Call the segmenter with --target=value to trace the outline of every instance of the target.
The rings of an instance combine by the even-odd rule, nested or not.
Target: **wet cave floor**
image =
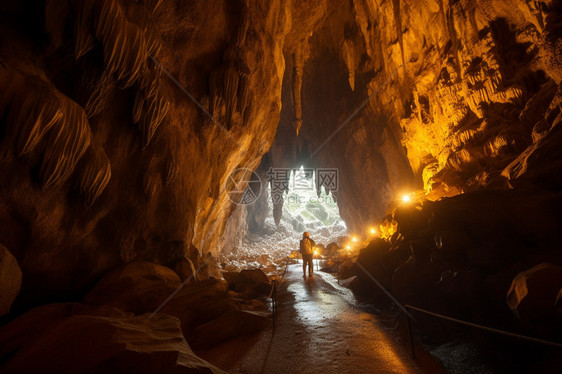
[[[278,292],[278,304],[275,325],[257,335],[237,338],[204,352],[197,352],[206,360],[231,373],[403,373],[442,372],[441,367],[426,356],[413,360],[407,347],[398,335],[392,322],[383,320],[375,310],[373,305],[358,303],[350,290],[338,284],[337,280],[333,275],[316,271],[314,277],[303,277],[301,264],[294,264],[289,266]]]

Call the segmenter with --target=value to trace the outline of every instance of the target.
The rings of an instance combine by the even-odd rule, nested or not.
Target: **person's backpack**
[[[303,238],[300,242],[300,250],[301,254],[311,254],[313,245],[312,244],[312,240],[308,238]]]

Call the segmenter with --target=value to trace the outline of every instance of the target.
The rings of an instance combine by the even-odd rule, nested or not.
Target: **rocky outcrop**
[[[349,1],[184,1],[66,0],[25,3],[0,0],[0,174],[7,176],[0,184],[0,241],[9,248],[23,272],[22,288],[16,303],[19,310],[54,300],[82,299],[93,305],[115,305],[140,315],[153,310],[196,271],[198,281],[183,287],[165,307],[181,320],[184,334],[198,330],[196,341],[231,335],[216,332],[230,322],[244,327],[248,318],[229,295],[215,259],[222,250],[234,252],[243,232],[261,230],[268,209],[266,196],[261,194],[253,207],[240,207],[230,194],[232,187],[244,189],[247,184],[231,180],[241,169],[257,170],[264,187],[269,167],[292,168],[301,166],[337,169],[336,180],[322,180],[316,185],[335,195],[342,217],[351,231],[361,232],[385,215],[399,194],[418,188],[427,198],[423,205],[399,208],[388,221],[391,250],[383,256],[365,251],[361,257],[389,286],[391,270],[404,262],[409,239],[424,247],[395,273],[394,286],[407,299],[429,291],[439,300],[482,290],[499,316],[505,316],[505,294],[515,274],[547,260],[557,264],[562,165],[560,160],[561,6],[559,1],[492,0],[426,1],[353,0]],[[286,185],[273,192],[273,215],[280,222]],[[86,318],[84,328],[98,324]]]
[[[561,79],[560,43],[555,36],[560,33],[560,6],[557,2],[497,1],[491,0],[446,2],[388,1],[355,1],[340,5],[338,13],[322,20],[307,41],[303,68],[288,70],[282,88],[287,93],[301,85],[299,99],[303,105],[295,105],[295,95],[284,94],[280,125],[271,152],[272,166],[283,167],[313,166],[338,168],[340,176],[336,194],[342,216],[350,229],[360,232],[385,214],[386,207],[401,194],[423,186],[430,199],[435,199],[481,188],[503,189],[522,184],[552,183],[546,171],[559,167],[557,163],[545,167],[545,160],[557,159],[555,122],[559,111],[558,87]],[[294,118],[299,118],[301,109],[303,123],[297,138],[292,130]],[[302,70],[302,78],[290,78]]]
[[[92,373],[132,371],[142,373],[164,372],[185,373],[222,373],[224,372],[196,356],[187,344],[181,332],[179,319],[164,314],[136,316],[108,307],[93,309],[80,304],[48,304],[47,305],[33,309],[0,329],[0,354],[4,359],[0,364],[3,373],[26,373],[39,371],[65,373],[87,372]]]
[[[557,311],[556,306],[557,297],[562,287],[562,266],[546,263],[542,263],[516,275],[511,284],[510,288],[507,293],[507,304],[516,316],[524,323],[532,327],[539,328],[547,332],[561,331],[562,325],[562,315]]]
[[[262,313],[249,311],[230,311],[222,316],[197,327],[193,331],[189,337],[189,342],[194,348],[205,349],[231,338],[255,333],[260,331],[271,323],[270,319]]]
[[[21,271],[16,260],[8,250],[4,246],[0,244],[0,317],[8,313],[12,304],[20,291],[21,281]]]
[[[228,283],[230,289],[240,294],[246,298],[251,298],[266,297],[270,295],[272,288],[271,282],[265,273],[260,269],[251,269],[249,270],[243,270],[240,272],[229,272],[223,273],[224,277]]]
[[[0,116],[2,120],[0,172],[11,177],[2,182],[0,241],[12,250],[25,276],[19,303],[25,306],[84,293],[103,274],[131,261],[147,261],[170,266],[186,255],[198,267],[197,259],[206,259],[207,253],[218,256],[220,238],[233,205],[224,182],[236,168],[255,169],[273,140],[280,111],[281,81],[285,67],[282,47],[290,28],[291,5],[278,1],[272,4],[237,2],[130,2],[118,0],[67,1],[38,3],[25,7],[9,1],[1,1],[0,83],[4,88],[0,97]]]
[[[84,297],[84,303],[94,306],[100,306],[105,305],[115,307],[128,312],[131,312],[137,315],[156,311],[163,302],[177,289],[181,286],[180,278],[169,268],[156,264],[145,262],[134,262],[104,276],[88,294]]]

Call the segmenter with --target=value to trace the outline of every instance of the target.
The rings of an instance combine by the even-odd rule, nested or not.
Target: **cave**
[[[195,0],[0,0],[0,317],[0,373],[227,373],[559,373],[562,365],[562,134],[562,4],[561,0],[309,0],[305,1]]]

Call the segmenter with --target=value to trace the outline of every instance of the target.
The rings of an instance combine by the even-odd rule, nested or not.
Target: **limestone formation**
[[[262,232],[269,208],[266,191],[268,169],[325,168],[337,171],[337,181],[320,180],[316,187],[333,194],[350,233],[364,233],[367,227],[378,226],[383,242],[373,242],[360,257],[405,299],[415,300],[428,296],[442,308],[457,290],[463,295],[486,290],[483,300],[504,319],[506,290],[516,274],[542,262],[559,263],[560,195],[562,176],[561,6],[559,1],[495,0],[422,1],[414,0],[293,1],[203,0],[53,0],[30,2],[0,0],[0,240],[18,260],[24,282],[12,309],[23,312],[39,304],[82,299],[89,305],[112,305],[139,315],[155,310],[181,283],[198,273],[165,307],[182,322],[162,316],[153,332],[143,316],[66,314],[62,323],[69,338],[97,329],[108,347],[109,369],[122,364],[123,357],[134,357],[144,366],[152,353],[161,370],[184,370],[191,354],[176,329],[204,346],[251,330],[249,322],[265,323],[262,317],[240,313],[240,302],[228,291],[217,259],[222,254],[234,254],[247,231]],[[21,347],[0,364],[11,370],[18,365],[35,370],[56,348],[39,338],[27,347]],[[263,185],[254,206],[238,206],[231,199],[232,186],[245,191],[249,181],[231,181],[239,169],[256,170]],[[139,327],[140,348],[114,348],[122,331]],[[288,187],[270,188],[274,218],[279,225]],[[231,286],[247,296],[264,295],[268,281],[260,274],[260,289],[237,285],[236,275],[229,274]],[[144,345],[146,334],[153,333],[171,347],[154,352]],[[9,303],[15,297],[19,276],[12,265]],[[409,239],[425,247],[408,260]],[[399,202],[403,193],[417,200],[410,207]],[[327,247],[327,253],[342,253],[341,243]],[[34,350],[45,352],[38,361],[29,360]],[[72,360],[67,371],[85,369]],[[346,275],[353,275],[351,260],[347,258]],[[52,329],[45,336],[62,344]]]
[[[146,262],[134,262],[108,274],[98,282],[96,286],[84,297],[84,303],[95,306],[109,305],[137,315],[153,312],[157,310],[160,306],[181,284],[179,277],[169,268],[155,264]]]
[[[93,309],[80,304],[64,303],[46,305],[33,309],[0,329],[0,354],[6,359],[2,364],[2,373],[22,373],[40,371],[65,373],[88,372],[119,372],[125,370],[131,370],[141,373],[164,372],[187,373],[225,373],[198,357],[192,352],[182,335],[179,320],[171,316],[162,314],[137,316],[109,307]]]

